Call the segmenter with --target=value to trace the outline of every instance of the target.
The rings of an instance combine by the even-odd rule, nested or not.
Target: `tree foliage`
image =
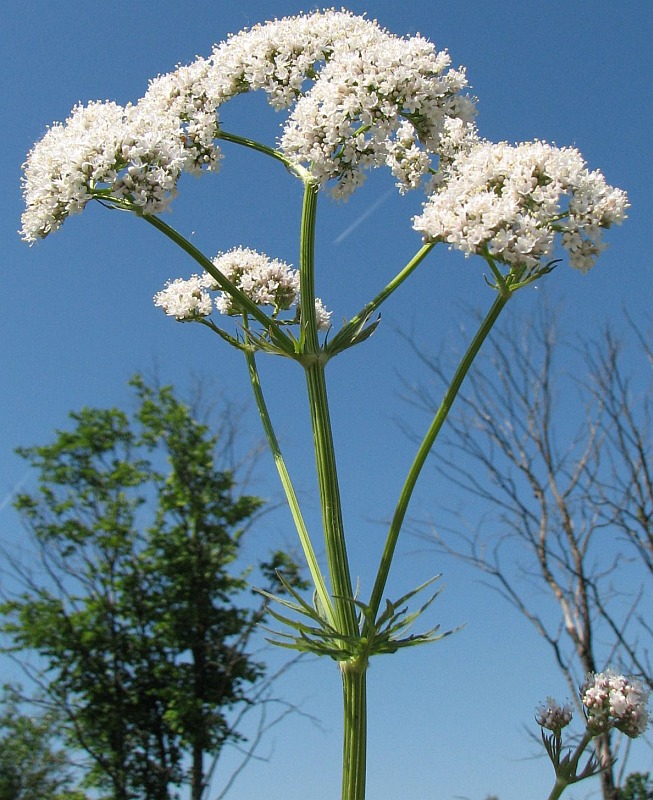
[[[50,711],[36,716],[22,712],[18,691],[5,686],[0,713],[0,800],[85,800],[85,794],[73,788],[72,769],[66,752],[54,744],[58,723],[56,715]]]
[[[132,416],[118,409],[87,408],[70,414],[72,429],[57,432],[54,443],[18,450],[38,474],[38,492],[18,495],[15,505],[33,537],[41,570],[13,562],[23,586],[2,604],[2,630],[10,640],[9,649],[20,656],[32,651],[39,655],[41,667],[31,672],[65,720],[63,731],[69,745],[83,749],[90,759],[89,785],[108,791],[113,799],[169,800],[173,787],[188,783],[195,800],[205,792],[206,758],[241,736],[229,721],[232,708],[255,701],[249,693],[264,674],[264,666],[247,653],[252,632],[265,611],[246,594],[247,574],[235,565],[242,536],[260,512],[263,502],[255,496],[237,495],[234,474],[216,467],[215,454],[219,443],[168,387],[153,389],[138,377],[132,381],[139,403]],[[262,568],[266,588],[280,591],[274,568],[281,567],[292,583],[299,580],[296,566],[288,556],[277,552]]]
[[[648,773],[631,773],[627,778],[622,788],[619,790],[617,800],[653,800],[653,780]]]

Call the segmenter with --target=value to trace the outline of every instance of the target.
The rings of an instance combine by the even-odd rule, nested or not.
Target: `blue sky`
[[[132,217],[94,208],[68,221],[58,234],[30,248],[19,240],[20,167],[28,150],[52,121],[64,119],[74,104],[95,99],[137,100],[152,77],[209,50],[229,33],[264,20],[313,8],[296,2],[80,2],[46,2],[7,3],[1,12],[4,157],[2,162],[0,308],[0,530],[5,541],[20,543],[21,530],[7,503],[14,489],[29,478],[12,448],[46,441],[73,407],[130,403],[126,381],[135,371],[154,372],[186,393],[197,374],[237,403],[249,403],[244,363],[200,326],[176,325],[150,302],[168,278],[191,274],[195,268],[162,237]],[[561,266],[541,290],[523,291],[507,312],[534,309],[543,294],[562,307],[562,324],[578,336],[600,329],[608,319],[620,324],[622,306],[637,320],[650,320],[651,140],[652,9],[648,0],[621,2],[396,2],[374,0],[347,5],[400,35],[419,32],[450,52],[454,65],[464,65],[479,103],[478,127],[487,139],[517,141],[537,138],[579,148],[591,166],[628,192],[632,206],[624,226],[609,233],[610,248],[587,277]],[[546,797],[550,786],[548,764],[528,757],[535,751],[524,732],[539,699],[563,689],[549,653],[526,625],[458,563],[444,562],[408,536],[401,544],[390,590],[400,594],[437,572],[444,572],[447,588],[430,615],[446,629],[465,622],[465,630],[444,642],[373,663],[370,676],[369,798],[482,799],[491,792],[506,800]],[[485,309],[492,301],[478,263],[439,249],[387,306],[381,328],[369,342],[338,359],[329,370],[330,388],[354,571],[367,591],[384,532],[378,521],[388,516],[412,455],[395,419],[426,425],[402,399],[398,374],[419,382],[418,364],[395,329],[410,330],[431,351],[459,346],[465,306]],[[259,156],[227,149],[221,174],[185,181],[169,220],[210,255],[242,243],[295,263],[300,188]],[[318,226],[319,292],[337,319],[354,313],[420,246],[408,220],[419,208],[420,196],[398,197],[388,174],[378,173],[347,204],[321,203]],[[322,731],[299,717],[277,728],[270,740],[271,760],[250,765],[231,794],[253,800],[309,797],[321,800],[337,796],[339,783],[339,685],[332,664],[304,663],[292,672],[279,690],[321,720]],[[315,511],[301,378],[294,366],[273,359],[261,365],[266,389],[290,465],[313,515]],[[260,99],[244,97],[228,110],[230,130],[272,142],[280,120]],[[288,518],[277,514],[249,545],[253,557],[292,537]],[[437,487],[434,474],[425,476],[415,499],[414,514],[435,514],[448,489]],[[278,494],[269,463],[263,463],[254,490],[269,497]],[[244,417],[244,443],[258,438],[257,420],[251,411]],[[632,768],[653,769],[650,751],[643,747],[634,753]],[[597,786],[585,782],[566,796],[584,798]]]

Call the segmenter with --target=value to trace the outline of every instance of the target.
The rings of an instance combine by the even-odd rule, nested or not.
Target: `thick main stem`
[[[314,250],[318,186],[306,181],[302,214],[300,256],[300,271],[301,361],[305,371],[314,446],[326,554],[335,610],[336,626],[339,632],[354,639],[360,636],[347,553],[334,445],[328,403],[325,375],[326,356],[319,345],[315,307]],[[366,727],[366,664],[345,660],[341,665],[343,688],[344,714],[342,800],[365,800],[367,734]]]
[[[335,453],[326,389],[325,368],[326,358],[319,345],[315,307],[315,278],[314,249],[318,186],[308,180],[305,184],[302,212],[300,247],[300,299],[302,362],[305,372],[315,452],[316,466],[324,536],[328,567],[335,607],[336,623],[339,632],[355,637],[359,634],[355,608],[352,602],[353,592],[345,539]]]
[[[317,476],[322,516],[326,554],[334,599],[337,629],[342,633],[352,636],[359,636],[355,607],[352,602],[353,592],[346,546],[336,462],[327,397],[324,366],[321,362],[317,362],[306,368],[306,376],[315,452]]]
[[[343,770],[342,781],[342,800],[364,800],[365,796],[366,776],[366,744],[367,740],[366,705],[366,669],[348,669],[348,664],[342,671],[344,710]]]

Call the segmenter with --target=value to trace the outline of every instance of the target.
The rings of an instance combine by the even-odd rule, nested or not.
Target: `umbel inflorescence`
[[[29,243],[46,236],[93,199],[122,204],[142,214],[156,215],[169,206],[182,172],[217,171],[221,159],[220,138],[227,138],[220,125],[220,107],[243,91],[264,90],[272,107],[288,113],[274,152],[300,176],[344,198],[363,182],[365,170],[387,164],[403,191],[424,185],[429,193],[423,212],[414,219],[414,227],[428,241],[443,241],[467,254],[475,253],[510,267],[519,264],[531,269],[543,259],[552,257],[556,235],[568,252],[572,265],[586,271],[601,249],[601,230],[625,218],[626,194],[607,185],[601,173],[589,171],[577,150],[535,142],[515,146],[481,140],[474,125],[474,102],[465,92],[467,85],[464,69],[452,69],[449,55],[420,36],[402,38],[385,31],[376,22],[341,11],[328,10],[270,22],[239,33],[216,45],[211,55],[152,80],[143,98],[124,107],[108,101],[76,106],[64,124],[54,124],[30,152],[25,166],[22,235]]]
[[[633,739],[643,734],[647,727],[649,718],[647,705],[650,692],[638,679],[620,674],[610,669],[600,673],[590,673],[585,682],[580,688],[579,697],[586,730],[581,736],[568,736],[566,742],[563,736],[573,717],[572,707],[568,704],[561,706],[551,697],[539,707],[535,719],[541,727],[542,742],[554,768],[556,780],[548,800],[557,800],[568,786],[600,773],[612,767],[610,751],[601,747],[593,748],[593,741],[615,729]],[[581,764],[583,755],[586,761]]]
[[[361,182],[363,169],[398,160],[393,144],[401,123],[408,119],[426,150],[436,153],[448,119],[472,120],[473,102],[460,92],[467,86],[464,71],[449,69],[450,58],[421,37],[399,38],[385,31],[374,22],[342,11],[326,11],[267,23],[242,32],[215,47],[211,56],[154,79],[141,101],[123,108],[111,102],[77,106],[63,125],[55,124],[29,154],[25,175],[26,212],[23,218],[23,236],[29,241],[47,235],[99,193],[128,198],[146,213],[159,213],[169,204],[181,173],[217,169],[219,162],[220,106],[240,93],[262,89],[275,109],[287,109],[289,113],[278,144],[281,152],[291,161],[307,168],[318,183],[335,182],[334,191],[344,197]]]
[[[611,669],[604,672],[590,675],[581,690],[581,700],[587,712],[588,728],[597,733],[605,732],[613,727],[633,738],[642,734],[648,726],[648,714],[647,705],[649,692],[639,680],[619,674]]]
[[[225,253],[221,253],[212,260],[213,265],[256,305],[273,307],[273,318],[277,319],[280,313],[294,308],[297,315],[300,286],[299,272],[280,260],[272,259],[249,248],[237,247]],[[225,315],[241,315],[244,311],[228,293],[219,290],[219,285],[210,274],[192,276],[187,280],[179,278],[169,282],[164,289],[154,296],[155,305],[160,307],[169,315],[181,321],[191,321],[210,316],[214,309]],[[329,327],[331,312],[325,309],[320,299],[316,297],[315,306],[318,330],[325,330]],[[211,292],[220,292],[216,298],[211,297]]]
[[[620,674],[608,668],[605,672],[589,674],[579,693],[588,729],[594,737],[614,727],[632,738],[636,738],[646,730],[649,718],[647,707],[649,692],[638,679]],[[559,731],[566,727],[571,721],[573,713],[570,704],[560,706],[553,698],[549,698],[538,710],[536,720],[541,727],[551,731]]]

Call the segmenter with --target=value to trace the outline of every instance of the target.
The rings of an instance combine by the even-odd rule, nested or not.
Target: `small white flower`
[[[419,147],[414,127],[404,120],[400,125],[395,138],[389,143],[386,158],[386,162],[391,169],[393,174],[398,180],[397,185],[401,193],[405,193],[409,189],[419,186],[423,178],[431,170],[431,158],[424,150]]]
[[[322,300],[320,298],[316,298],[315,303],[315,310],[317,326],[318,330],[321,330],[325,331],[329,329],[332,313],[324,307]]]
[[[277,312],[289,309],[296,303],[299,291],[299,273],[282,261],[269,259],[266,255],[247,248],[239,247],[219,255],[212,260],[216,268],[257,305],[270,305]],[[231,296],[223,291],[216,301],[216,307],[221,313],[232,315],[242,313]]]

